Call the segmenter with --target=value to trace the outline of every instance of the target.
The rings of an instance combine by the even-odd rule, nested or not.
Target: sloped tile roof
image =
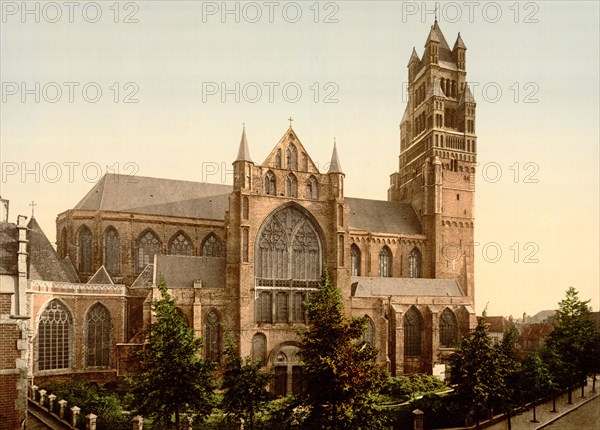
[[[344,198],[350,209],[349,220],[349,225],[350,229],[382,233],[418,235],[422,234],[422,226],[411,204],[394,202],[353,198]]]
[[[115,211],[207,219],[222,220],[228,207],[228,197],[232,190],[232,186],[221,184],[215,184],[159,178],[106,174],[73,209]]]
[[[59,258],[54,248],[44,233],[34,217],[32,217],[27,226],[28,230],[27,234],[27,238],[29,242],[27,246],[29,257],[28,263],[29,267],[29,279],[60,282],[75,283],[80,282],[74,271],[70,271],[65,268],[67,263]]]
[[[18,268],[17,264],[18,256],[18,230],[16,224],[10,223],[0,223],[0,274],[14,275],[18,275]]]
[[[401,278],[369,277],[352,277],[352,289],[354,297],[395,296],[414,296],[437,297],[457,297],[464,296],[456,280],[452,279]]]
[[[157,274],[163,276],[168,288],[191,288],[196,280],[202,281],[202,288],[223,288],[225,285],[225,259],[213,257],[199,257],[168,255],[157,255]]]
[[[114,283],[112,279],[106,270],[104,266],[101,266],[96,272],[89,280],[87,283],[90,284],[94,284],[113,285]]]

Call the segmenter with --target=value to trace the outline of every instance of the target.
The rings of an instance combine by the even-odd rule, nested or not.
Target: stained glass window
[[[207,257],[224,257],[224,246],[222,241],[215,234],[211,233],[204,240],[202,244],[202,256]]]
[[[390,249],[385,245],[379,253],[379,272],[381,277],[392,277],[392,253]]]
[[[440,330],[440,345],[446,347],[452,346],[455,342],[458,336],[457,320],[454,314],[450,309],[446,308],[440,316],[439,326]]]
[[[120,241],[118,232],[113,227],[109,227],[105,232],[104,239],[104,265],[106,269],[111,275],[115,275],[120,273]]]
[[[64,305],[59,300],[52,300],[41,314],[38,329],[38,370],[65,369],[69,368],[70,359],[71,333],[72,322],[70,314]]]
[[[360,276],[361,270],[360,271],[361,261],[361,254],[360,250],[357,245],[353,244],[351,246],[351,276]]]
[[[92,234],[90,230],[87,226],[83,226],[80,230],[78,235],[79,241],[79,271],[82,273],[90,273],[92,269]]]
[[[149,264],[154,264],[154,255],[161,253],[161,244],[157,236],[152,231],[148,230],[138,238],[137,245],[137,272],[139,273]]]
[[[421,260],[422,260],[420,251],[416,248],[414,248],[409,255],[409,277],[414,278],[421,278]]]
[[[111,320],[110,313],[104,305],[97,303],[89,311],[86,318],[86,366],[110,366],[111,341]]]
[[[405,356],[420,356],[422,353],[423,325],[422,319],[418,311],[412,306],[406,313],[404,317],[404,350]]]
[[[182,255],[193,256],[193,245],[191,240],[184,232],[179,232],[172,238],[169,247],[171,255]]]
[[[265,194],[270,195],[276,195],[276,182],[274,174],[270,171],[268,171],[265,175],[265,180],[264,178],[265,186]]]

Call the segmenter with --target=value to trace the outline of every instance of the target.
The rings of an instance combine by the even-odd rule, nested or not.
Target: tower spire
[[[239,148],[237,157],[235,161],[247,161],[252,162],[249,152],[248,144],[246,136],[245,127],[245,123],[243,123],[243,130]]]
[[[329,168],[327,173],[343,173],[341,167],[341,165],[339,161],[336,144],[336,140],[334,137],[334,145],[330,165],[329,163]]]

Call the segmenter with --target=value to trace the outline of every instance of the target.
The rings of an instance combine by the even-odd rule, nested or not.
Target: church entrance
[[[293,344],[284,344],[279,349],[274,356],[273,364],[275,368],[275,372],[273,386],[273,391],[276,396],[285,396],[291,394],[295,395],[300,394],[303,388],[303,368],[300,364],[301,358],[298,347]]]

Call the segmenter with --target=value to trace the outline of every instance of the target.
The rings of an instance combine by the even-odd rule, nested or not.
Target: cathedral
[[[133,353],[144,342],[140,332],[152,322],[151,302],[159,297],[158,283],[163,279],[189,324],[204,341],[204,355],[218,362],[222,357],[225,335],[233,337],[242,355],[261,359],[274,368],[273,392],[282,395],[298,392],[302,381],[302,363],[298,347],[297,330],[308,322],[302,304],[317,287],[325,271],[342,293],[346,312],[352,316],[367,317],[368,327],[363,340],[378,349],[378,363],[393,375],[422,372],[443,375],[447,359],[459,335],[466,335],[475,324],[473,244],[476,151],[475,112],[476,104],[466,82],[466,47],[459,34],[451,49],[436,20],[429,33],[421,59],[414,49],[408,63],[408,102],[400,124],[399,167],[391,175],[387,201],[348,197],[344,184],[345,176],[335,145],[327,171],[320,171],[310,156],[311,142],[304,142],[290,125],[261,163],[244,128],[233,165],[233,185],[107,174],[73,207],[56,217],[57,246],[55,251],[33,217],[26,226],[2,220],[3,247],[15,260],[3,259],[0,275],[4,279],[0,293],[12,295],[12,305],[0,313],[27,313],[30,348],[28,371],[35,381],[56,375],[75,374],[101,382],[129,372],[133,364]]]

